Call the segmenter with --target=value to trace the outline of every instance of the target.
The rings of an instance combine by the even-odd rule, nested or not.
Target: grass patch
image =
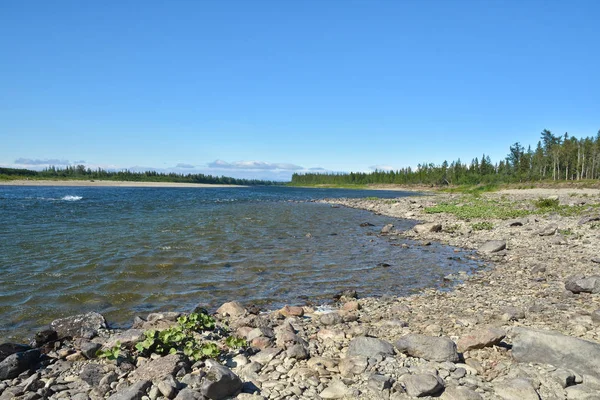
[[[471,228],[475,231],[487,230],[491,230],[495,227],[494,226],[491,222],[485,221],[481,221],[483,222],[478,222],[471,225]]]
[[[450,193],[459,193],[472,195],[477,196],[483,193],[496,191],[500,188],[495,184],[488,184],[486,185],[475,185],[477,186],[469,185],[459,186],[450,188],[442,189],[439,191]]]
[[[448,233],[454,233],[458,232],[461,228],[462,227],[458,224],[447,224],[446,226],[445,224],[443,230]]]
[[[559,199],[557,198],[538,198],[534,203],[535,207],[539,209],[555,208],[559,207]]]
[[[424,211],[429,214],[444,213],[452,214],[459,218],[464,220],[477,219],[506,219],[517,218],[529,215],[531,211],[517,207],[517,205],[510,202],[502,202],[493,200],[484,199],[474,196],[470,199],[462,199],[462,202],[457,201],[448,203],[441,203],[435,206],[426,208]]]

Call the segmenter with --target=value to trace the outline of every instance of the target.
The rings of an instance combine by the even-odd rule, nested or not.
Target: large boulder
[[[413,357],[422,358],[429,361],[443,362],[444,361],[457,362],[459,358],[456,345],[450,338],[444,337],[436,337],[418,334],[410,334],[401,338],[394,343],[398,350]]]
[[[425,223],[423,224],[419,224],[414,226],[413,229],[416,233],[420,234],[430,232],[441,232],[442,230],[442,225],[438,223]]]
[[[13,379],[23,372],[33,368],[40,360],[41,352],[37,348],[23,352],[13,353],[0,362],[0,380]]]
[[[235,395],[242,387],[242,381],[236,374],[226,367],[213,360],[207,360],[206,363],[209,369],[202,385],[201,391],[204,396],[212,400],[220,400]]]
[[[510,381],[499,382],[494,385],[495,393],[498,397],[504,400],[539,400],[539,396],[532,384],[528,379],[518,378]]]
[[[600,293],[600,276],[597,275],[586,277],[583,275],[575,275],[568,277],[565,283],[565,289],[572,292],[576,294],[581,293]]]
[[[88,312],[88,313],[57,319],[51,322],[51,328],[57,332],[59,338],[70,337],[84,337],[95,336],[98,330],[107,327],[105,319],[101,314],[94,312]]]
[[[246,310],[238,301],[229,302],[225,303],[216,310],[217,314],[227,316],[234,317],[241,317],[246,314]]]
[[[554,331],[547,331],[517,327],[513,329],[512,338],[513,345],[512,352],[513,356],[518,362],[548,364],[564,369],[568,369],[583,375],[589,375],[600,379],[600,344],[564,335]]]
[[[13,354],[17,353],[24,352],[31,349],[32,348],[26,345],[10,343],[2,343],[4,344],[0,344],[0,361],[4,360],[4,359]]]
[[[362,336],[353,339],[349,345],[347,354],[351,357],[356,356],[372,357],[379,354],[386,356],[389,355],[394,355],[394,348],[390,343],[380,339]]]

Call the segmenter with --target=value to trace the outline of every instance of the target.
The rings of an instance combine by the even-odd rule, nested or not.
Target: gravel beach
[[[292,305],[265,314],[235,302],[226,303],[213,314],[217,328],[197,334],[197,340],[216,343],[221,353],[214,359],[191,361],[179,351],[169,355],[143,354],[133,346],[148,337],[147,330],[181,326],[180,313],[155,313],[135,320],[130,330],[109,330],[102,316],[94,313],[53,321],[50,330],[38,334],[32,346],[0,345],[0,399],[106,399],[401,399],[424,398],[457,399],[600,399],[600,207],[600,191],[593,189],[535,189],[485,193],[478,196],[442,193],[396,199],[340,199],[324,201],[334,206],[354,207],[389,216],[391,224],[381,228],[390,245],[406,246],[405,238],[415,239],[420,247],[437,241],[462,249],[476,250],[483,266],[475,271],[465,271],[445,278],[451,290],[429,289],[408,297],[362,298],[360,291],[341,292],[334,309],[318,309],[303,305]],[[411,231],[395,231],[394,218],[418,219],[419,223]],[[226,339],[229,335],[245,339],[247,346],[237,349]],[[116,357],[106,357],[106,350],[120,349]]]

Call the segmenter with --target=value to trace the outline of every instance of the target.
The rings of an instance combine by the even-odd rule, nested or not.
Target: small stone
[[[499,328],[488,327],[468,333],[460,338],[457,343],[457,348],[460,353],[474,349],[479,349],[498,344],[504,338],[506,334],[504,330]]]
[[[98,364],[88,364],[83,367],[78,377],[91,386],[98,386],[105,374],[104,368]]]
[[[539,400],[539,396],[532,384],[528,379],[518,378],[513,380],[498,383],[494,385],[495,394],[504,400]]]
[[[565,283],[565,289],[571,292],[576,294],[583,293],[600,293],[600,276],[597,275],[586,277],[583,275],[575,275],[568,277]]]
[[[388,234],[392,232],[394,227],[394,225],[392,224],[387,224],[382,228],[380,233],[383,234]]]
[[[119,390],[114,394],[109,397],[108,400],[141,400],[146,395],[146,391],[152,386],[151,382],[147,380],[144,380],[137,382],[132,385],[125,388]]]
[[[330,312],[322,315],[319,319],[319,320],[322,324],[327,326],[331,325],[335,325],[339,324],[343,322],[343,318],[342,317],[339,313],[335,312]]]
[[[86,340],[80,344],[81,353],[88,359],[92,359],[96,357],[96,355],[97,351],[101,349],[102,345],[101,344],[89,341]]]
[[[348,347],[348,356],[358,356],[373,357],[379,354],[385,356],[390,355],[394,355],[394,348],[390,343],[380,339],[363,336],[352,339]]]
[[[379,374],[372,374],[369,378],[367,385],[370,388],[376,391],[380,392],[386,389],[390,389],[392,386],[392,378]]]
[[[300,317],[304,315],[304,310],[302,307],[296,306],[287,306],[287,305],[278,311],[285,317]]]
[[[440,400],[483,400],[483,397],[478,393],[468,388],[461,386],[455,386],[453,387],[449,387],[445,389],[443,393],[440,397]]]
[[[484,253],[489,254],[498,252],[503,250],[506,249],[506,241],[502,240],[492,240],[487,242],[480,246],[478,250],[480,253]]]
[[[342,399],[350,394],[348,387],[341,381],[337,380],[330,383],[327,388],[326,388],[319,394],[321,398],[326,399]]]
[[[413,229],[416,233],[420,234],[430,232],[441,232],[442,230],[442,225],[438,223],[426,223],[424,224],[419,224],[414,226]]]
[[[539,236],[550,236],[554,235],[557,231],[558,230],[558,226],[555,224],[549,224],[541,229],[538,233]]]
[[[239,317],[244,316],[246,312],[245,308],[238,302],[234,301],[225,303],[217,309],[217,314],[233,317]]]
[[[170,375],[174,375],[176,371],[180,369],[182,363],[184,363],[184,359],[182,355],[178,354],[170,354],[168,355],[149,362],[136,369],[130,376],[130,379],[135,380],[147,380],[154,381],[161,380]]]
[[[242,382],[238,376],[226,367],[213,360],[208,359],[206,363],[209,368],[201,389],[202,394],[212,400],[220,400],[237,393],[242,387]]]
[[[414,357],[422,358],[431,361],[443,362],[444,361],[457,362],[459,358],[457,351],[456,344],[450,339],[446,337],[437,337],[418,334],[410,334],[401,338],[395,342],[395,346],[402,352]]]

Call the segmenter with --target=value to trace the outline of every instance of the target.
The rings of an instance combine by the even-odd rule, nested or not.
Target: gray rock
[[[13,353],[0,362],[0,380],[13,379],[23,372],[33,368],[40,360],[41,352],[37,348],[23,352]]]
[[[174,399],[177,394],[177,383],[172,376],[168,376],[167,378],[157,383],[157,387],[161,394],[168,399]]]
[[[207,360],[206,363],[209,368],[201,389],[202,394],[212,400],[219,400],[235,394],[242,388],[242,382],[238,376],[226,367],[213,360]]]
[[[85,382],[91,386],[98,386],[105,374],[104,368],[98,364],[86,364],[81,371],[79,375],[80,379],[81,379]]]
[[[225,303],[217,309],[217,314],[224,315],[234,317],[240,317],[245,315],[246,311],[244,307],[238,302],[234,301]]]
[[[442,230],[442,224],[436,223],[427,223],[423,224],[419,224],[414,226],[413,229],[418,234],[430,232],[441,232]]]
[[[459,358],[456,345],[452,340],[446,337],[436,337],[417,334],[410,334],[401,338],[394,343],[398,350],[411,356],[425,359],[431,361],[443,362],[444,361],[457,362]]]
[[[35,334],[34,338],[31,342],[31,346],[36,348],[48,343],[58,340],[58,336],[57,332],[52,329],[46,329]]]
[[[282,349],[278,348],[267,348],[262,350],[253,356],[251,358],[252,361],[258,363],[265,365],[266,364],[274,358],[280,353],[281,353]]]
[[[310,355],[309,354],[307,347],[302,344],[297,344],[293,345],[287,349],[286,354],[288,358],[292,358],[294,359],[301,360],[308,359]]]
[[[352,339],[349,345],[347,354],[351,357],[356,356],[373,357],[379,354],[386,356],[389,355],[394,355],[394,348],[390,343],[380,339],[362,336]]]
[[[489,327],[485,328],[479,329],[462,336],[458,341],[457,344],[458,351],[463,352],[474,349],[479,349],[497,344],[504,338],[506,334],[504,330],[499,328]]]
[[[164,379],[170,375],[174,375],[177,370],[185,363],[183,356],[179,354],[171,354],[144,364],[138,368],[130,375],[130,379],[134,380],[146,380],[155,381]]]
[[[107,327],[105,319],[101,314],[94,312],[89,312],[89,313],[72,316],[55,320],[51,322],[51,328],[57,332],[59,338],[68,337],[82,337],[95,336],[98,330]]]
[[[453,387],[449,387],[445,389],[443,393],[440,397],[440,400],[483,400],[483,397],[478,393],[468,388],[461,386],[455,386]]]
[[[555,224],[549,224],[538,231],[538,235],[541,236],[550,236],[554,235],[557,231],[558,230],[558,226]]]
[[[522,226],[528,223],[529,222],[528,218],[519,218],[521,219],[516,219],[509,222],[508,226],[513,227]]]
[[[339,313],[335,312],[330,312],[322,315],[319,319],[320,322],[324,325],[328,326],[335,325],[339,324],[343,322],[343,318]]]
[[[367,385],[370,388],[376,391],[380,392],[386,389],[390,389],[392,386],[392,378],[379,374],[372,374],[369,378]]]
[[[598,390],[593,388],[588,387],[585,385],[574,385],[576,386],[566,387],[565,391],[568,400],[600,400],[600,394],[598,394]]]
[[[31,350],[31,347],[26,345],[10,343],[2,343],[4,344],[0,344],[0,361],[4,360],[7,357],[13,354],[23,352],[30,350]]]
[[[146,395],[146,391],[152,386],[151,382],[147,380],[137,382],[130,386],[120,390],[116,393],[110,396],[107,400],[141,400]]]
[[[568,277],[565,283],[565,289],[571,292],[576,294],[581,293],[600,293],[600,276],[597,275],[586,277],[583,275],[575,275]]]
[[[600,309],[597,309],[591,313],[591,318],[593,323],[594,322],[596,324],[600,324]]]
[[[444,388],[443,381],[434,375],[428,374],[415,374],[404,378],[404,383],[407,394],[413,397],[421,397],[435,395],[441,392]]]
[[[383,234],[388,234],[392,232],[394,227],[394,225],[392,224],[387,224],[382,228],[380,233]]]
[[[510,381],[500,382],[494,385],[495,394],[504,400],[539,400],[539,396],[529,380],[520,378],[518,378]]]
[[[343,377],[351,377],[363,373],[368,365],[368,358],[365,356],[352,356],[341,359],[338,366],[340,373]]]
[[[341,381],[337,380],[331,382],[327,388],[326,388],[319,394],[321,398],[326,399],[340,399],[345,397],[349,395],[350,391],[346,385]]]
[[[578,222],[579,225],[582,225],[587,223],[596,221],[600,221],[600,215],[595,215],[597,216],[586,216],[581,218]]]
[[[568,369],[583,375],[589,375],[596,378],[600,378],[600,344],[568,336],[552,331],[546,331],[517,327],[513,329],[512,339],[513,343],[512,353],[515,359],[519,362],[531,362],[543,364],[549,364],[559,368]]]
[[[82,341],[79,347],[80,347],[81,352],[86,358],[91,359],[95,358],[96,356],[97,351],[102,347],[101,344],[89,341]]]
[[[506,241],[502,240],[492,240],[486,242],[477,249],[481,253],[489,254],[498,252],[503,250],[506,249]]]
[[[182,389],[177,395],[174,400],[204,400],[205,398],[200,392],[190,389],[185,388],[187,389]]]
[[[560,369],[555,370],[551,375],[556,382],[557,382],[564,388],[575,384],[575,374],[570,371],[564,369],[558,368]]]
[[[140,329],[131,329],[121,332],[112,336],[104,343],[104,347],[111,348],[115,346],[118,342],[122,345],[126,347],[130,347],[134,345],[143,339],[144,335],[144,331]]]

